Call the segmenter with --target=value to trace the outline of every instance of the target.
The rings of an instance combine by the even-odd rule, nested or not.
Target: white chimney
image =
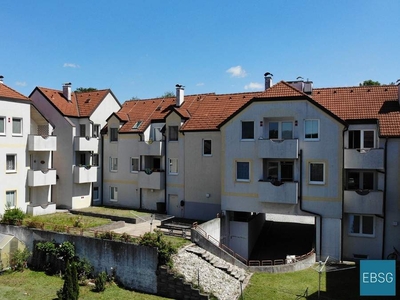
[[[176,85],[176,106],[179,107],[183,104],[184,100],[184,86],[177,84]]]
[[[272,76],[274,75],[268,72],[267,71],[264,75],[265,81],[265,90],[270,89],[268,88],[272,87],[273,83],[272,82]]]
[[[4,76],[0,75],[0,84],[4,84],[3,83]]]
[[[64,83],[63,88],[63,94],[65,98],[69,101],[71,101],[71,83]]]

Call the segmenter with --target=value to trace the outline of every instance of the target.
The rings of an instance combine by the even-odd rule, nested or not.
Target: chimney
[[[398,89],[398,101],[400,105],[400,80],[399,78],[396,82]]]
[[[0,75],[0,84],[4,84],[3,83],[4,76]]]
[[[63,88],[63,94],[66,99],[70,102],[71,102],[71,83],[64,83]]]
[[[307,78],[307,81],[304,82],[303,88],[303,92],[308,95],[311,95],[312,94],[313,86],[313,82],[308,80]]]
[[[272,82],[272,76],[274,75],[268,72],[267,71],[264,75],[265,81],[265,90],[270,89],[268,88],[272,87],[273,83]]]
[[[183,104],[184,100],[184,86],[177,84],[176,85],[176,106],[179,107]]]

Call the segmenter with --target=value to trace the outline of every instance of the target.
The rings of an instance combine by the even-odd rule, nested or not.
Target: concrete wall
[[[112,267],[116,272],[116,280],[121,283],[124,287],[152,294],[157,294],[157,277],[158,253],[156,248],[142,246],[116,241],[104,240],[73,235],[44,231],[0,224],[0,232],[7,234],[13,235],[24,243],[33,252],[33,241],[55,241],[58,243],[68,241],[74,244],[76,249],[76,253],[81,259],[86,258],[93,265],[95,273],[106,271],[110,274]]]

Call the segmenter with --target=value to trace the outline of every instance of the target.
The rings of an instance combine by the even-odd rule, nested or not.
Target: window
[[[99,166],[99,154],[93,154],[92,161],[92,165],[95,166]]]
[[[375,146],[375,137],[374,139],[375,134],[374,130],[350,130],[348,134],[349,139],[348,140],[348,145],[349,149],[357,149],[374,148]]]
[[[138,129],[140,126],[142,122],[143,121],[138,121],[133,125],[132,129]]]
[[[110,157],[110,171],[113,172],[117,172],[118,170],[118,158],[116,158]]]
[[[236,162],[236,180],[239,181],[250,181],[250,171],[249,166],[250,168],[250,163],[248,162]]]
[[[293,137],[293,122],[289,121],[280,121],[278,122],[269,122],[268,125],[269,135],[269,139],[292,139]]]
[[[365,236],[374,236],[374,218],[373,216],[361,215],[350,215],[349,233],[350,235]]]
[[[325,183],[324,172],[324,163],[310,163],[309,166],[309,183],[312,184],[323,184]]]
[[[178,126],[169,126],[169,141],[178,141]]]
[[[174,158],[170,158],[169,161],[169,174],[175,175],[178,174],[178,159]]]
[[[99,200],[99,188],[97,187],[93,187],[93,199],[94,201]]]
[[[6,172],[16,172],[16,155],[14,154],[7,154],[6,157]]]
[[[203,156],[210,156],[212,155],[211,146],[211,140],[203,140]]]
[[[98,124],[94,124],[93,127],[93,132],[92,137],[97,138],[101,137],[100,136],[100,126],[102,125]]]
[[[267,167],[267,180],[270,181],[293,181],[293,162],[289,161],[269,161]]]
[[[349,171],[347,174],[347,184],[346,189],[351,190],[356,190],[360,189],[365,190],[374,190],[374,172]]]
[[[118,140],[118,128],[110,128],[110,142],[117,142]]]
[[[15,207],[16,205],[16,192],[15,190],[13,191],[6,191],[6,206],[9,207]]]
[[[254,121],[242,121],[242,134],[241,139],[244,140],[253,140],[254,138]]]
[[[140,159],[131,157],[131,163],[130,172],[137,173],[139,170],[139,160]]]
[[[6,131],[5,133],[5,123],[6,125],[5,120],[7,118],[3,117],[0,117],[0,135],[5,135]]]
[[[22,135],[22,119],[20,118],[12,118],[12,125],[13,125],[12,129],[12,133],[15,135]]]
[[[86,126],[85,124],[81,124],[79,125],[80,129],[80,137],[85,137],[86,135]]]
[[[319,120],[315,119],[311,119],[309,120],[305,120],[305,137],[304,135],[305,140],[312,141],[314,140],[315,141],[319,140]]]
[[[116,187],[110,187],[110,201],[118,201],[118,188]]]

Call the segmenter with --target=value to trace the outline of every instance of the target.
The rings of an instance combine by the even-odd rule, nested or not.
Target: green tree
[[[161,94],[161,98],[167,98],[174,97],[176,96],[174,92],[169,91],[165,92],[162,96]]]
[[[368,80],[364,80],[363,83],[360,83],[359,86],[379,86],[382,84],[378,81]]]
[[[133,96],[133,98],[132,96],[130,100],[140,100],[140,98],[136,96]]]
[[[77,88],[74,92],[80,93],[85,92],[90,92],[97,91],[97,88],[90,87],[86,88],[82,87]]]
[[[67,263],[66,269],[64,277],[64,284],[62,288],[57,292],[58,299],[61,300],[78,300],[79,294],[79,286],[77,272],[76,265],[73,261],[72,263]]]

